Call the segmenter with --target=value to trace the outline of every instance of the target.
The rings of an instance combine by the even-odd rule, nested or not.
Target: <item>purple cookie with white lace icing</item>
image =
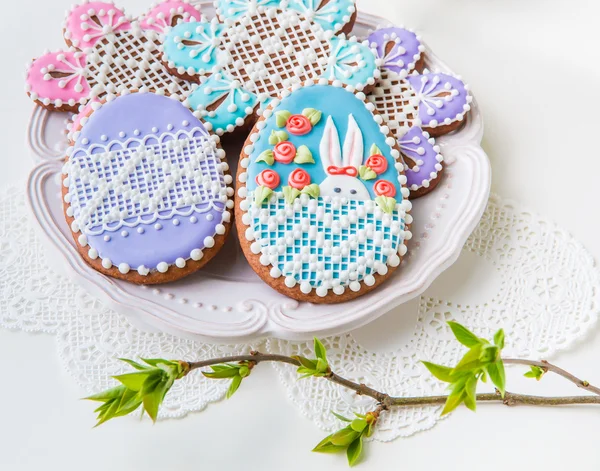
[[[80,253],[89,265],[104,274],[143,284],[153,284],[176,280],[199,269],[222,247],[230,225],[233,191],[224,152],[218,145],[218,137],[211,135],[189,109],[174,99],[151,93],[136,93],[121,96],[104,104],[94,104],[92,114],[81,119],[71,135],[72,140],[64,170],[63,190],[66,216]]]
[[[407,29],[397,27],[381,28],[372,33],[367,40],[382,61],[381,76],[368,98],[387,121],[392,131],[399,140],[405,164],[405,171],[412,198],[422,196],[435,188],[443,170],[443,159],[433,138],[457,130],[464,120],[472,100],[468,87],[460,78],[444,73],[433,73],[423,68],[425,48],[419,36]],[[416,146],[416,150],[411,148],[416,140],[420,141]]]

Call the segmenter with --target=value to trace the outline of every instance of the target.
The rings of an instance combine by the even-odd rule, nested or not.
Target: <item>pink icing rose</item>
[[[259,186],[267,187],[273,190],[279,186],[280,182],[280,176],[276,171],[269,169],[264,170],[256,177],[256,181]]]
[[[305,170],[298,168],[291,173],[288,180],[289,185],[294,188],[301,190],[310,184],[311,180],[310,176]]]
[[[396,194],[396,189],[394,185],[390,182],[382,179],[377,181],[374,186],[375,193],[379,196],[394,197]]]
[[[366,163],[366,166],[372,169],[375,173],[380,174],[384,173],[387,169],[388,165],[387,161],[385,157],[379,154],[375,154],[370,157],[369,158]]]
[[[296,148],[290,141],[284,141],[277,144],[274,149],[274,159],[279,162],[283,164],[288,164],[292,162],[296,156]]]
[[[308,134],[312,129],[312,125],[310,121],[306,116],[302,115],[292,115],[288,120],[286,126],[287,130],[292,134],[297,136]]]

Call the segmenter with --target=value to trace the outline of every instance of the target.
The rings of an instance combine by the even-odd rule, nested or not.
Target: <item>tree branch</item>
[[[600,396],[600,388],[591,385],[588,381],[582,380],[568,372],[544,360],[538,361],[515,359],[503,359],[504,364],[513,364],[531,366],[536,366],[547,372],[552,372],[564,378],[578,386],[580,388]]]
[[[545,361],[537,361],[517,359],[503,359],[504,364],[515,364],[529,366],[537,366],[545,371],[554,373],[566,379],[581,388],[597,395],[593,396],[574,396],[552,397],[524,395],[506,392],[504,399],[499,393],[478,394],[476,400],[484,402],[501,402],[508,406],[517,405],[530,405],[551,406],[581,404],[600,404],[600,389],[556,366]],[[324,379],[354,391],[358,394],[372,398],[381,404],[382,408],[439,405],[446,403],[447,396],[401,397],[394,397],[362,384],[357,383],[330,372]],[[258,352],[252,352],[251,354],[225,357],[187,363],[189,371],[224,363],[252,362],[256,364],[264,362],[276,362],[289,364],[295,366],[301,366],[300,362],[291,357],[282,355],[266,354]]]

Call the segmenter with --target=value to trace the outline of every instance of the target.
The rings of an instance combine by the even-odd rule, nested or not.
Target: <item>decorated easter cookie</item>
[[[392,131],[398,138],[405,165],[406,174],[412,197],[419,197],[434,189],[440,179],[443,169],[443,158],[432,136],[439,136],[458,129],[464,120],[472,99],[467,86],[457,77],[443,73],[434,73],[424,70],[425,49],[419,36],[405,28],[390,27],[380,29],[371,34],[368,39],[369,44],[375,49],[378,57],[382,61],[381,75],[376,86],[368,98],[387,121]]]
[[[167,0],[152,7],[148,13],[134,21],[112,3],[93,1],[74,6],[67,16],[64,26],[64,36],[69,49],[64,51],[48,52],[32,62],[27,68],[26,91],[35,102],[48,109],[66,111],[74,111],[94,98],[102,99],[110,94],[118,94],[124,90],[148,90],[167,95],[173,95],[184,101],[192,88],[192,84],[173,77],[160,62],[160,38],[172,27],[181,23],[200,21],[200,11],[186,0]]]
[[[123,95],[104,104],[94,103],[76,119],[64,172],[63,189],[65,213],[79,251],[87,263],[104,274],[142,284],[153,284],[176,280],[199,269],[213,257],[223,245],[230,225],[233,191],[224,152],[218,145],[219,138],[209,133],[201,122],[183,105],[174,99],[151,93],[134,93]]]
[[[258,121],[245,144],[239,164],[236,199],[237,229],[245,255],[253,268],[269,285],[286,295],[299,300],[321,303],[343,302],[367,293],[383,282],[399,265],[407,249],[405,243],[411,236],[408,227],[413,220],[408,213],[411,207],[399,148],[387,125],[363,93],[341,83],[321,79],[294,85],[291,90],[284,90],[279,98],[273,99]]]
[[[171,72],[185,79],[194,79],[200,83],[187,102],[199,117],[210,123],[218,134],[232,131],[237,127],[253,122],[256,118],[255,111],[264,109],[282,90],[298,83],[323,77],[332,81],[340,81],[359,90],[371,88],[379,76],[379,62],[367,42],[361,43],[340,33],[352,26],[356,12],[355,0],[218,0],[217,5],[217,20],[178,24],[165,37],[163,47],[163,61]]]

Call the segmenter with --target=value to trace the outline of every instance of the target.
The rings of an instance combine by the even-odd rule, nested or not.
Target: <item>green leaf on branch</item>
[[[506,388],[506,381],[504,365],[501,359],[487,366],[487,372],[492,382],[496,387],[501,394],[502,397],[504,397]]]
[[[130,359],[119,359],[138,371],[114,376],[114,378],[122,384],[118,386],[97,394],[90,396],[85,399],[103,403],[95,411],[97,415],[97,426],[113,418],[127,415],[138,409],[141,405],[152,420],[156,421],[159,409],[166,395],[176,380],[183,378],[189,371],[189,365],[184,362],[161,359],[141,359],[145,365]]]
[[[422,362],[432,375],[441,381],[446,382],[452,382],[453,380],[451,375],[453,370],[452,368],[432,363],[425,361]]]
[[[540,381],[546,371],[544,369],[537,366],[531,366],[529,371],[524,374],[525,377],[530,378],[537,379],[535,380]]]
[[[326,350],[320,340],[315,337],[314,340],[314,348],[317,359],[309,359],[299,356],[292,356],[292,358],[299,362],[301,366],[299,366],[297,372],[301,375],[300,380],[309,377],[322,377],[328,375],[330,372],[330,368],[328,363]]]
[[[314,348],[316,357],[326,362],[327,360],[327,353],[325,348],[321,341],[317,338],[315,336],[314,341]]]
[[[351,467],[355,465],[359,459],[362,453],[363,443],[363,436],[361,435],[350,444],[347,450],[347,455],[348,463]]]
[[[332,413],[342,421],[351,422],[349,425],[328,436],[319,443],[313,450],[314,452],[327,453],[340,453],[345,451],[350,466],[356,464],[362,454],[363,448],[363,438],[371,436],[378,419],[379,412],[370,412],[364,415],[355,413],[356,419],[352,420],[335,413]]]
[[[352,422],[352,419],[350,419],[339,414],[333,411],[332,410],[332,414],[337,418],[342,421],[347,422]]]
[[[448,322],[458,342],[470,348],[453,368],[428,362],[422,362],[433,376],[440,380],[449,384],[450,392],[441,415],[448,414],[463,403],[471,410],[476,411],[476,391],[478,381],[486,382],[488,376],[499,392],[504,398],[506,383],[504,365],[500,355],[505,342],[504,332],[501,328],[494,336],[492,345],[488,340],[480,338],[463,326],[455,322]]]
[[[449,325],[453,333],[458,341],[465,346],[470,348],[482,343],[480,338],[479,338],[465,327],[457,323],[452,321],[448,321],[448,325]]]
[[[204,371],[202,373],[205,377],[213,379],[232,379],[231,383],[226,395],[227,399],[231,398],[239,388],[243,379],[249,376],[254,365],[254,363],[245,361],[237,364],[229,364],[229,363],[213,365],[209,368],[213,370],[208,372]]]
[[[494,343],[501,351],[504,347],[505,343],[505,334],[503,329],[499,329],[494,336]]]

